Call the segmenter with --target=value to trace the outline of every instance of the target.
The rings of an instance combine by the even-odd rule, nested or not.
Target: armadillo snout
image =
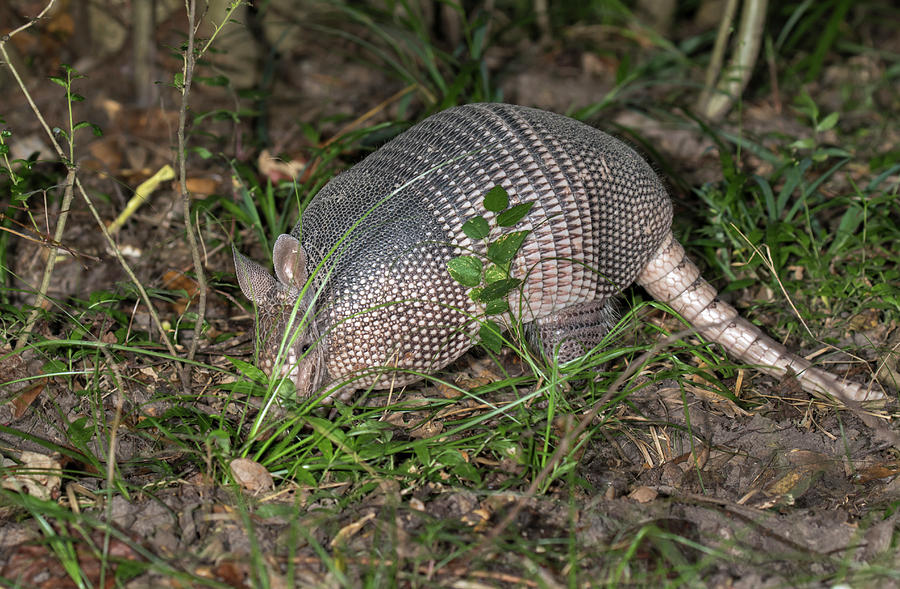
[[[287,378],[294,384],[299,398],[308,397],[317,391],[325,379],[326,369],[322,347],[318,345],[316,333],[302,318],[295,315],[294,322],[302,324],[297,328],[290,329],[291,309],[287,308],[277,319],[260,315],[258,329],[260,336],[258,349],[259,367],[271,378]]]

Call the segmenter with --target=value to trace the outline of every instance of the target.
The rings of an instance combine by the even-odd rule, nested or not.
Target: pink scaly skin
[[[717,292],[700,274],[698,267],[687,257],[683,248],[670,232],[663,241],[660,247],[638,276],[636,282],[657,300],[664,302],[688,321],[705,337],[721,345],[733,356],[772,376],[783,377],[789,370],[794,373],[803,388],[811,392],[824,393],[845,401],[862,401],[884,399],[884,393],[873,388],[842,380],[830,373],[813,366],[810,362],[792,353],[748,321],[742,318],[732,306],[717,299]]]

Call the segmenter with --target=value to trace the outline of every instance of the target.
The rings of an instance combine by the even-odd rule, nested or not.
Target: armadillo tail
[[[636,281],[656,299],[666,303],[687,320],[705,337],[723,346],[728,353],[744,362],[757,366],[762,372],[777,377],[783,376],[790,368],[804,389],[815,394],[825,393],[842,400],[862,401],[885,398],[883,392],[855,383],[842,380],[830,373],[814,366],[808,361],[792,353],[741,316],[734,307],[717,299],[717,292],[700,274],[698,267],[686,256],[683,248],[670,231],[660,247],[641,272]]]

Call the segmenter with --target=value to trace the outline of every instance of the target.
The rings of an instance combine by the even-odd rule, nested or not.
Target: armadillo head
[[[310,286],[302,293],[309,277],[306,254],[298,240],[290,235],[283,234],[276,241],[273,253],[274,277],[261,266],[234,250],[234,263],[239,284],[244,295],[257,306],[256,348],[259,368],[272,378],[281,377],[289,378],[296,387],[298,395],[305,397],[315,393],[325,381],[326,374],[324,349],[319,340],[319,331],[316,327],[313,290]]]

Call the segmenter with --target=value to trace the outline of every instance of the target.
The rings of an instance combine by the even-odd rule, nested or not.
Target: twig
[[[27,23],[15,29],[0,39],[0,47],[3,47],[10,38],[34,25],[38,20],[42,19],[52,6],[56,0],[49,0],[48,3],[41,12]],[[8,61],[8,57],[4,51],[4,59]]]
[[[767,0],[744,0],[740,24],[736,39],[736,45],[730,62],[718,84],[717,91],[711,93],[703,106],[704,114],[708,119],[715,120],[722,118],[741,94],[749,81],[759,53],[767,8]]]
[[[52,243],[49,247],[48,257],[37,293],[35,294],[34,305],[25,323],[21,336],[18,340],[15,348],[16,352],[23,350],[27,345],[32,331],[40,314],[42,305],[45,301],[49,302],[47,295],[56,261],[59,245],[62,241],[73,196],[73,189],[76,172],[75,166],[70,165],[67,170],[64,192],[57,224]]]
[[[738,4],[738,0],[727,0],[727,2],[720,21],[719,27],[713,49],[710,58],[710,62],[706,71],[704,89],[701,95],[699,104],[704,105],[708,103],[712,94],[715,90],[716,82],[720,74],[733,24]]]
[[[194,328],[194,333],[187,357],[189,361],[194,358],[201,337],[206,308],[206,278],[191,220],[191,206],[190,195],[187,188],[185,127],[191,86],[195,64],[194,44],[197,26],[195,22],[196,0],[186,0],[186,8],[188,20],[187,46],[183,54],[183,77],[181,91],[182,98],[179,110],[179,118],[177,134],[178,150],[176,158],[178,170],[185,230],[191,253],[199,293],[197,317]],[[186,395],[190,392],[190,367],[186,366],[182,378],[182,386]]]
[[[186,149],[185,130],[192,80],[197,58],[201,57],[210,47],[213,41],[242,2],[238,0],[232,0],[221,23],[216,27],[210,38],[202,48],[195,53],[195,45],[196,33],[199,25],[196,21],[196,0],[184,0],[188,19],[187,45],[184,52],[183,77],[181,88],[181,102],[177,135],[178,143],[177,164],[182,203],[185,231],[190,249],[199,292],[197,316],[194,328],[194,332],[187,358],[189,362],[194,358],[202,335],[205,318],[207,298],[207,285],[203,263],[191,220],[191,199],[187,188],[186,163]],[[190,388],[190,365],[188,364],[182,374],[182,387],[187,394]]]

